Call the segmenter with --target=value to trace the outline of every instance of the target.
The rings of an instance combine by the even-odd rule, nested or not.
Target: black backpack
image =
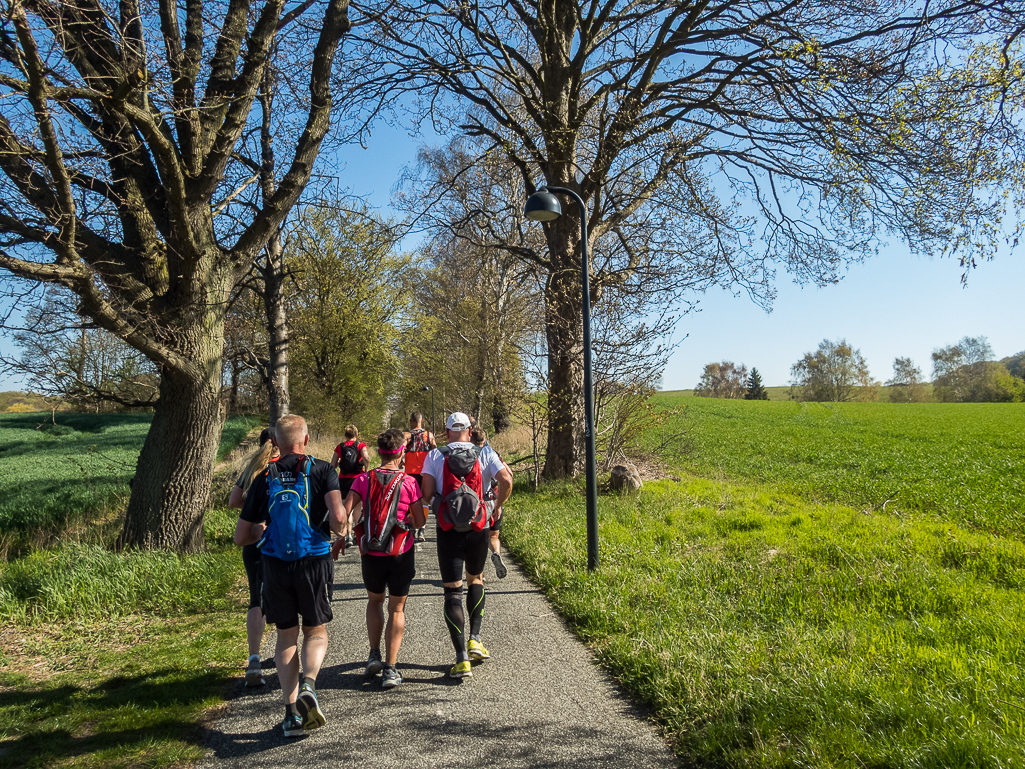
[[[357,439],[350,444],[343,443],[340,448],[340,452],[339,473],[345,475],[352,475],[362,473],[362,458],[358,447],[359,443]]]

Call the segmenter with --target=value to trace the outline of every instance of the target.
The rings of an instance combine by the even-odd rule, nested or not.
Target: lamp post
[[[431,431],[436,433],[436,426],[434,421],[435,417],[434,406],[434,391],[432,386],[428,385],[424,385],[420,391],[425,392],[430,391],[432,396],[431,425]]]
[[[568,195],[576,201],[580,212],[582,268],[582,300],[584,364],[585,436],[586,512],[588,558],[588,569],[592,571],[597,569],[599,557],[597,509],[596,462],[591,349],[591,329],[589,285],[588,242],[586,218],[587,213],[585,204],[577,193],[567,188],[543,186],[528,198],[523,214],[529,220],[545,222],[554,220],[562,215],[561,203],[553,193]]]

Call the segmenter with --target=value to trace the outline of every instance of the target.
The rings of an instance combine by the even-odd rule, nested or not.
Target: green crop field
[[[105,515],[122,507],[127,501],[128,483],[135,473],[136,462],[152,418],[152,414],[104,414],[98,415],[58,412],[54,418],[50,412],[0,415],[0,532],[7,536],[22,536],[35,532],[52,533],[70,522]],[[220,456],[235,445],[258,422],[254,417],[232,417],[226,424],[223,432]]]
[[[667,406],[687,406],[677,426],[688,429],[693,449],[682,466],[705,477],[743,478],[767,482],[810,499],[837,501],[862,509],[947,520],[981,530],[1025,539],[1025,404],[929,404],[760,402],[659,395],[654,402]]]
[[[1025,405],[841,404],[727,401],[661,394],[656,403],[688,407],[677,426],[688,429],[691,452],[666,469],[680,480],[649,481],[638,496],[603,495],[599,499],[600,566],[587,572],[582,483],[549,484],[533,494],[522,484],[508,505],[503,540],[608,670],[649,707],[674,742],[682,766],[898,768],[1025,767],[1025,549],[1022,513],[1025,508]]]

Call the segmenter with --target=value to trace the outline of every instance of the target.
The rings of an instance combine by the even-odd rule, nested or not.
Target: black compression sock
[[[463,586],[455,588],[444,587],[445,599],[444,612],[448,629],[457,655],[466,653],[463,638],[465,623],[465,617],[462,602]]]
[[[470,620],[470,633],[471,637],[479,636],[483,619],[485,602],[485,592],[483,584],[470,584],[467,590],[467,606],[469,610]]]

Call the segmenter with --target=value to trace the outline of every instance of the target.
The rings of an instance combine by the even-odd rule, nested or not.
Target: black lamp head
[[[544,187],[542,187],[529,197],[525,204],[524,215],[528,220],[545,222],[554,220],[561,216],[562,212],[561,205],[557,197]]]

